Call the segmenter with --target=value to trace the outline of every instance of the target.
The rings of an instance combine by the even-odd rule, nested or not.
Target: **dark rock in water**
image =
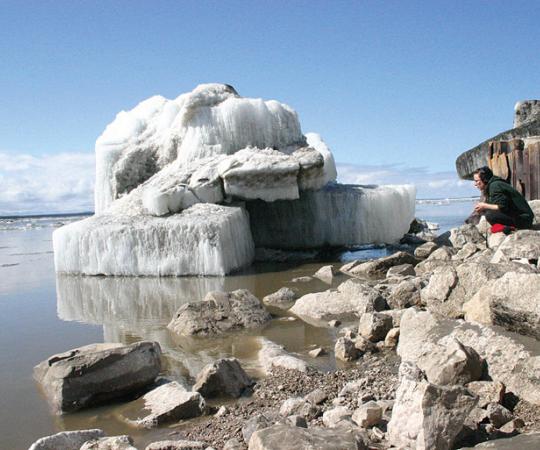
[[[52,356],[38,365],[34,369],[34,376],[41,385],[55,411],[60,413],[76,411],[85,407],[103,403],[115,398],[122,397],[142,389],[154,381],[159,373],[161,366],[160,360],[161,352],[159,344],[155,342],[139,342],[126,346],[119,344],[92,344]]]
[[[229,358],[227,359],[220,359],[211,364],[206,366],[198,375],[193,390],[202,394],[205,398],[223,396],[239,397],[245,389],[253,385],[254,381],[247,375],[236,358]]]
[[[385,275],[391,267],[404,264],[409,264],[416,265],[419,261],[413,256],[405,252],[398,252],[394,254],[386,257],[359,264],[349,269],[346,273],[352,276],[378,276]],[[344,266],[340,269],[344,272]]]
[[[284,309],[288,309],[293,304],[297,297],[296,293],[292,289],[284,287],[277,291],[264,297],[262,302],[267,305],[276,307]]]
[[[187,303],[181,306],[167,327],[173,332],[183,335],[210,335],[238,329],[260,327],[270,320],[271,316],[265,309],[257,298],[247,290],[241,289],[229,293],[216,291],[208,293],[203,301]]]

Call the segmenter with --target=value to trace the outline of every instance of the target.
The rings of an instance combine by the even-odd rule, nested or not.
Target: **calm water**
[[[225,277],[150,278],[120,278],[57,276],[54,271],[51,235],[54,227],[78,218],[42,218],[6,221],[0,218],[0,341],[2,350],[0,354],[0,436],[0,448],[14,450],[28,448],[31,443],[40,437],[64,430],[99,427],[109,434],[131,434],[140,448],[153,440],[166,437],[172,429],[166,428],[142,432],[128,427],[119,418],[126,405],[117,404],[62,416],[51,415],[46,402],[32,378],[32,368],[50,355],[93,342],[116,342],[129,343],[140,340],[158,340],[164,352],[164,374],[189,386],[198,371],[206,364],[221,356],[236,356],[253,376],[259,375],[256,357],[262,335],[324,369],[332,369],[335,363],[332,358],[309,359],[306,353],[316,345],[330,346],[335,338],[332,330],[313,327],[297,320],[292,322],[279,317],[286,313],[272,311],[278,317],[261,331],[213,339],[180,338],[169,333],[166,327],[177,308],[185,302],[199,300],[210,290],[230,290],[246,288],[260,298],[284,286],[296,289],[300,294],[328,289],[327,285],[318,280],[302,283],[291,282],[293,278],[312,274],[325,263],[279,264],[259,264],[248,271]],[[472,201],[418,204],[416,217],[441,224],[440,232],[460,224],[472,208]],[[386,255],[385,248],[369,248],[335,257],[335,262],[359,258],[365,259]],[[337,277],[334,286],[345,280]]]

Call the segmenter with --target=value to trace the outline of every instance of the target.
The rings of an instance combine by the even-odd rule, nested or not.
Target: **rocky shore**
[[[220,359],[202,369],[191,387],[157,377],[161,368],[159,343],[142,342],[130,345],[95,344],[52,356],[35,368],[35,376],[56,413],[64,414],[121,398],[139,412],[123,419],[135,428],[163,429],[163,439],[138,448],[129,436],[106,437],[102,429],[59,433],[36,441],[30,449],[231,449],[362,449],[411,448],[448,449],[481,446],[488,440],[491,448],[539,448],[540,439],[540,230],[521,230],[508,235],[491,233],[483,220],[479,225],[465,225],[438,237],[420,225],[402,240],[403,250],[384,258],[324,267],[313,276],[328,282],[339,272],[350,277],[337,288],[298,297],[288,288],[259,300],[245,289],[226,293],[209,292],[202,302],[185,303],[175,314],[168,327],[170,332],[183,335],[214,336],[262,327],[273,319],[265,307],[280,308],[289,316],[322,327],[336,328],[335,348],[313,348],[305,359],[270,341],[262,340],[258,359],[262,376],[252,378],[235,358]],[[313,362],[324,353],[336,359],[339,369],[331,372],[317,371]],[[540,201],[530,202],[539,219]]]

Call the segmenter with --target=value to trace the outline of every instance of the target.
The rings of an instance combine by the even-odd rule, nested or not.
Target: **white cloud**
[[[36,156],[20,154],[0,153],[0,215],[74,212],[93,211],[93,197],[95,173],[95,157],[93,153],[66,153],[50,155]]]
[[[343,164],[337,163],[338,181],[342,183],[359,184],[414,184],[417,188],[417,198],[451,198],[477,196],[479,192],[473,187],[472,182],[459,179],[455,171],[434,172],[424,167],[407,167],[399,165],[365,165]]]

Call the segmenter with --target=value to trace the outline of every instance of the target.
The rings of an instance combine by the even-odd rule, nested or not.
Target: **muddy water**
[[[55,276],[51,240],[52,227],[0,231],[0,383],[0,435],[0,449],[25,449],[38,438],[60,431],[94,427],[103,428],[108,435],[130,434],[139,448],[156,439],[166,438],[173,429],[165,427],[155,430],[136,430],[122,421],[122,416],[133,413],[124,402],[61,416],[52,415],[32,376],[33,366],[53,354],[93,342],[113,342],[130,343],[141,340],[157,340],[164,352],[162,375],[191,387],[195,376],[203,366],[219,357],[235,356],[253,377],[261,376],[256,355],[263,338],[272,340],[323,370],[334,369],[335,359],[327,357],[311,359],[307,351],[317,346],[330,347],[334,340],[334,330],[327,328],[317,328],[298,320],[292,321],[280,310],[271,310],[275,318],[266,326],[259,330],[206,339],[180,337],[169,332],[166,326],[179,306],[189,301],[200,301],[208,291],[247,288],[260,299],[286,285],[300,294],[324,290],[331,287],[316,278],[306,282],[292,282],[294,278],[311,275],[323,265],[356,258],[368,259],[386,254],[386,250],[382,248],[331,256],[328,261],[317,263],[258,264],[246,271],[225,277],[149,278],[124,278]],[[338,276],[334,282],[334,287],[345,279]]]

